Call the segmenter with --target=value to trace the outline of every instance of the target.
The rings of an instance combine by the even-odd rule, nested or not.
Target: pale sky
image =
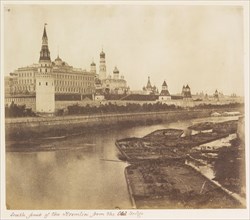
[[[240,95],[244,95],[243,36],[243,8],[239,6],[209,6],[131,5],[5,5],[4,12],[4,74],[7,75],[19,67],[25,66],[38,62],[41,46],[44,23],[48,23],[47,32],[52,61],[56,58],[59,49],[60,57],[70,65],[89,70],[93,58],[99,73],[99,55],[103,46],[106,57],[107,70],[108,74],[112,74],[115,65],[125,77],[128,85],[133,90],[141,90],[147,82],[147,77],[151,76],[151,83],[161,89],[162,82],[166,80],[171,94],[180,93],[183,85],[188,83],[193,94],[203,91],[212,94],[217,89],[225,94],[236,93]]]

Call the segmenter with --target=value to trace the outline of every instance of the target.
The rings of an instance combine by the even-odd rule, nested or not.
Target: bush
[[[26,106],[24,105],[18,105],[13,103],[15,102],[13,102],[9,105],[11,106],[5,106],[5,117],[9,118],[14,117],[25,117],[36,116],[36,115],[32,110],[31,108],[26,108]]]
[[[184,108],[178,106],[172,105],[168,105],[164,103],[157,103],[153,104],[149,103],[149,104],[146,103],[142,105],[135,103],[129,103],[125,106],[120,106],[115,104],[109,103],[105,105],[100,105],[99,107],[86,105],[87,106],[79,106],[78,104],[72,105],[67,107],[68,111],[68,114],[72,115],[77,114],[92,114],[113,113],[119,113],[140,112],[149,112],[173,110],[180,110]]]
[[[62,116],[64,113],[64,109],[58,109],[56,113],[56,116]]]

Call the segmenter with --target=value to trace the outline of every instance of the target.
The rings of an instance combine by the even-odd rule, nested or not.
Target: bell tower
[[[115,67],[113,73],[113,78],[115,79],[119,79],[119,71],[115,65]]]
[[[99,76],[100,80],[106,79],[106,67],[105,54],[102,49],[102,52],[100,54],[100,61],[99,72]]]
[[[36,112],[41,113],[53,114],[55,111],[55,91],[54,78],[52,72],[52,67],[49,48],[48,47],[48,39],[46,31],[46,25],[48,24],[45,24],[42,39],[42,45],[40,53],[39,64],[38,72],[36,76]]]

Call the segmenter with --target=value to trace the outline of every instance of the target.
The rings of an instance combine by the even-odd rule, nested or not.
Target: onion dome
[[[56,61],[62,61],[62,60],[59,56],[59,54],[55,60]]]
[[[117,67],[115,67],[113,73],[115,74],[119,74],[119,69],[118,71]]]
[[[102,58],[105,58],[105,52],[104,54],[103,49],[100,54],[101,59]]]

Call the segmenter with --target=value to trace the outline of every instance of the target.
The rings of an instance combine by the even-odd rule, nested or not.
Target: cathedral
[[[90,66],[90,71],[86,71],[85,69],[77,68],[70,65],[61,58],[58,54],[55,60],[51,60],[46,27],[46,23],[43,29],[42,40],[42,44],[38,63],[23,67],[20,67],[5,78],[6,83],[6,93],[9,97],[10,100],[18,96],[24,99],[28,97],[36,99],[36,112],[45,112],[50,113],[55,111],[55,100],[84,100],[88,95],[89,99],[93,99],[93,95],[99,95],[103,96],[107,94],[127,94],[129,88],[125,79],[116,66],[115,66],[112,74],[107,75],[106,62],[106,56],[103,49],[100,54],[100,58],[99,73],[97,73],[96,66],[93,60]]]
[[[143,92],[148,95],[151,95],[158,94],[158,90],[156,86],[152,86],[151,84],[150,77],[148,77],[148,81],[146,86],[143,87]]]
[[[110,73],[107,77],[105,54],[102,49],[100,54],[100,58],[99,75],[96,74],[95,86],[96,90],[96,94],[100,95],[101,94],[126,94],[129,90],[128,86],[127,88],[127,83],[123,75],[120,74],[120,72],[117,67],[114,67],[113,74],[111,75]]]

